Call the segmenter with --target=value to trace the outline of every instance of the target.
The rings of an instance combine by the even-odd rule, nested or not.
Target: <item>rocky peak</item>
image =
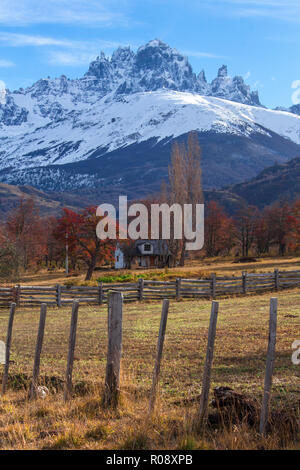
[[[198,77],[197,77],[199,81],[201,81],[207,83],[206,74],[205,76],[205,72],[203,69],[198,75]]]
[[[214,96],[247,104],[260,105],[257,92],[251,92],[249,86],[245,84],[243,78],[238,76],[233,78],[229,77],[226,64],[219,68],[217,77],[208,85],[204,70],[196,77],[191,65],[186,57],[159,39],[154,39],[139,48],[135,54],[129,47],[119,47],[112,55],[111,60],[103,54],[91,63],[88,71],[85,76],[93,81],[88,85],[102,94],[113,92],[117,95],[147,91],[156,91],[160,89],[167,89],[186,92],[193,92],[208,96]]]
[[[124,47],[120,47],[113,52],[111,62],[116,65],[121,66],[121,67],[131,62],[135,55],[133,51],[132,52],[130,48],[131,47],[128,46]]]
[[[237,76],[231,77],[228,75],[227,66],[224,65],[219,69],[217,78],[212,81],[211,86],[211,95],[217,97],[250,105],[261,106],[259,99],[258,92],[251,92],[250,87],[246,84],[241,76]]]
[[[252,105],[257,106],[261,106],[261,105],[258,92],[257,90],[250,92],[250,100]]]
[[[91,62],[91,63],[88,70],[86,74],[86,76],[92,76],[98,79],[99,80],[106,79],[110,78],[111,72],[111,65],[109,60],[102,51],[99,58],[99,56],[98,56],[95,61]]]
[[[135,60],[135,64],[138,68],[147,70],[151,70],[159,67],[168,68],[173,65],[177,64],[178,67],[182,67],[187,69],[186,71],[192,72],[192,68],[188,61],[188,59],[173,48],[158,39],[149,42],[145,45],[140,47],[137,52]]]
[[[228,73],[228,70],[226,65],[223,65],[223,66],[219,68],[218,72],[218,76],[219,78],[223,77],[227,77]]]
[[[300,115],[300,103],[295,105],[294,105],[287,110],[288,111],[293,113],[294,114]]]
[[[10,95],[6,95],[5,102],[1,103],[0,101],[0,127],[2,123],[6,126],[15,126],[23,124],[25,122],[27,122],[28,112],[25,108],[17,106],[13,99]]]
[[[193,72],[191,65],[189,64],[188,59],[177,51],[161,41],[156,39],[139,48],[134,60],[134,73],[137,77],[139,86],[146,91],[153,91],[164,88],[181,91],[194,91],[196,87],[196,76]]]
[[[46,78],[38,81],[33,85],[25,90],[20,90],[12,95],[6,106],[2,105],[0,122],[5,122],[7,126],[16,123],[27,122],[27,113],[23,106],[23,101],[17,97],[21,95],[29,95],[33,102],[32,106],[37,114],[43,117],[56,120],[67,114],[71,109],[69,103],[76,105],[81,102],[93,104],[100,99],[108,95],[110,100],[116,97],[129,95],[139,92],[151,92],[164,89],[216,97],[251,105],[260,106],[258,92],[252,92],[241,76],[229,77],[226,64],[219,68],[217,76],[211,83],[207,82],[204,69],[196,76],[187,57],[159,39],[154,39],[138,49],[136,53],[128,46],[120,47],[114,51],[111,57],[106,56],[103,52],[91,63],[84,77],[78,80],[70,80],[64,75],[55,79]],[[292,108],[291,112],[299,113],[299,108]]]

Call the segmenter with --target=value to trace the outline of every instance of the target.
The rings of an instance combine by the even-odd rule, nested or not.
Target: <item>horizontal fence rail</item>
[[[188,279],[180,278],[170,281],[156,281],[139,279],[138,282],[108,284],[99,282],[97,286],[67,286],[63,285],[49,286],[26,286],[0,287],[0,307],[7,307],[12,301],[18,306],[47,304],[60,307],[68,305],[77,300],[82,303],[100,305],[107,302],[109,291],[121,292],[126,302],[134,301],[170,299],[176,300],[194,298],[215,298],[219,296],[264,292],[300,286],[300,270],[290,271],[280,271],[275,268],[275,272],[258,274],[245,272],[240,276],[222,276],[218,277],[214,274],[209,279]]]

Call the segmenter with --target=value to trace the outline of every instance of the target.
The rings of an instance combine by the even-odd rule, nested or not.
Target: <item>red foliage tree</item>
[[[236,230],[237,239],[241,247],[243,257],[248,257],[250,248],[251,248],[254,242],[255,236],[256,225],[258,216],[258,209],[254,206],[250,206],[244,205],[239,211],[237,215],[235,220]]]
[[[96,207],[89,207],[78,213],[66,208],[63,209],[64,215],[57,220],[57,225],[54,231],[55,237],[65,246],[66,235],[68,235],[68,243],[70,256],[77,259],[81,259],[87,266],[86,280],[90,280],[97,263],[101,263],[113,260],[114,241],[108,240],[103,241],[98,238],[96,232],[96,227],[101,218],[96,216]]]
[[[9,213],[4,229],[7,238],[14,248],[14,267],[15,275],[19,276],[19,271],[21,267],[26,271],[30,265],[41,263],[45,254],[45,249],[46,229],[42,219],[39,215],[39,210],[32,199],[20,199],[20,200],[16,208]]]
[[[222,207],[220,207],[216,202],[212,201],[205,206],[205,244],[206,254],[211,257],[229,253],[234,244],[235,230],[234,221],[226,215]]]
[[[278,249],[278,254],[281,256],[285,256],[287,248],[289,244],[293,229],[295,225],[295,219],[292,214],[292,208],[290,204],[286,203],[277,203],[270,207],[265,209],[265,216],[266,224],[270,233],[270,237],[273,245],[276,245]]]

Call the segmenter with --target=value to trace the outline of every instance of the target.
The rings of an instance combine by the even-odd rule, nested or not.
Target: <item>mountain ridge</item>
[[[252,205],[262,209],[277,203],[286,202],[290,204],[295,200],[300,197],[300,156],[283,163],[277,163],[263,170],[255,177],[238,184],[225,187],[218,190],[205,190],[205,196],[206,202],[213,201],[217,202],[226,209],[228,213],[233,214],[238,213],[239,209],[246,205]]]
[[[10,184],[28,184],[46,191],[61,191],[93,187],[107,190],[124,188],[134,196],[134,190],[143,182],[145,192],[151,188],[155,191],[160,183],[159,179],[166,176],[172,144],[177,139],[182,139],[191,131],[197,132],[203,148],[204,182],[206,187],[217,187],[240,182],[274,163],[287,161],[300,153],[300,116],[286,111],[270,110],[261,105],[257,93],[250,90],[241,77],[229,77],[226,65],[219,68],[218,76],[209,84],[203,71],[196,75],[185,56],[161,41],[156,39],[139,48],[135,54],[129,47],[118,48],[109,59],[103,54],[93,61],[85,75],[79,79],[70,80],[65,76],[55,79],[42,79],[26,89],[7,93],[5,103],[0,104],[0,181]],[[156,184],[146,180],[147,175],[151,178],[156,178]],[[114,162],[114,167],[109,167],[109,161]]]
[[[66,207],[73,210],[77,210],[79,206],[66,196],[68,195],[58,194],[60,195],[53,194],[51,195],[33,187],[27,185],[23,186],[10,185],[2,183],[0,183],[0,220],[5,220],[6,216],[18,206],[21,199],[32,199],[41,216],[46,217],[53,216],[57,216],[61,213],[63,208]]]
[[[300,156],[281,164],[277,163],[263,170],[255,177],[238,184],[228,186],[218,189],[204,189],[205,204],[212,200],[218,203],[225,209],[228,214],[236,214],[245,204],[254,205],[260,209],[281,201],[292,203],[295,199],[300,197]],[[117,205],[121,187],[117,185],[111,185],[110,191],[102,191],[95,188],[71,191],[59,192],[55,191],[45,192],[30,186],[17,186],[0,183],[0,218],[5,218],[8,212],[16,206],[21,198],[32,198],[40,210],[41,215],[46,216],[53,215],[58,216],[64,206],[76,211],[89,206],[96,206],[104,202],[109,202]],[[133,200],[136,196],[141,197],[149,195],[143,192],[137,193],[128,191],[129,200]],[[154,195],[157,188],[151,188]]]

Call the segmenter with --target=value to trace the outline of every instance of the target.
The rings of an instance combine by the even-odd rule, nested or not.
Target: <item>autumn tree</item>
[[[182,244],[182,240],[174,238],[174,228],[176,223],[178,223],[174,214],[170,210],[170,235],[168,239],[161,238],[163,239],[168,252],[167,255],[166,264],[170,267],[175,267],[177,262],[178,256],[180,255]],[[163,204],[173,205],[171,198],[170,193],[170,188],[167,183],[163,179],[161,186],[160,193],[158,194],[156,203],[160,205],[161,208]],[[159,230],[161,234],[163,233],[162,228],[162,218],[160,218],[159,223]]]
[[[269,214],[269,222],[272,232],[274,245],[276,244],[278,248],[278,254],[282,256],[286,254],[287,250],[296,251],[300,246],[300,199],[291,204],[286,201],[282,201],[275,204],[268,209]]]
[[[234,245],[235,233],[236,231],[234,221],[226,215],[222,207],[220,207],[216,202],[212,201],[205,206],[205,248],[207,256],[214,257],[212,256],[228,255],[231,249]]]
[[[257,255],[268,254],[272,243],[272,234],[273,230],[269,223],[269,210],[264,210],[257,218],[255,227],[254,232],[254,243]]]
[[[57,226],[54,232],[57,239],[61,241],[62,244],[65,244],[66,234],[68,234],[69,253],[73,256],[83,261],[87,266],[87,271],[85,280],[90,280],[91,278],[97,263],[101,263],[113,260],[113,253],[114,243],[110,240],[103,241],[98,238],[96,232],[97,225],[100,220],[100,217],[96,216],[96,207],[89,207],[78,213],[68,209],[63,209],[64,214],[57,222]]]
[[[46,231],[45,248],[45,265],[48,269],[52,269],[55,267],[64,265],[65,260],[65,246],[61,242],[55,235],[55,231],[57,226],[57,217],[51,216],[44,219],[44,226]],[[76,267],[76,257],[72,256],[74,254],[71,253],[70,260],[70,264],[73,271]]]
[[[0,277],[7,279],[11,277],[13,273],[14,269],[15,253],[15,247],[13,243],[9,239],[7,236],[4,223],[0,227]]]
[[[6,238],[13,246],[14,258],[13,262],[15,275],[19,277],[20,267],[26,271],[31,264],[41,264],[45,251],[45,240],[46,232],[37,207],[32,199],[22,198],[14,209],[9,213],[5,226],[4,231]]]
[[[257,220],[258,212],[257,208],[254,206],[250,206],[244,205],[239,211],[237,215],[235,220],[236,226],[236,236],[239,244],[240,244],[243,258],[249,256],[249,251],[254,241]]]
[[[265,214],[266,222],[270,232],[271,243],[277,247],[279,256],[284,256],[286,252],[288,246],[295,220],[292,215],[292,209],[290,205],[286,202],[281,201],[275,204],[265,210]]]
[[[203,203],[202,179],[201,160],[201,150],[199,144],[198,138],[196,133],[192,132],[188,136],[187,145],[178,143],[175,143],[172,149],[171,164],[169,167],[169,181],[168,200],[169,204],[175,203],[180,204],[183,209],[183,204],[190,204],[194,205]],[[186,241],[183,235],[180,256],[180,266],[184,265],[186,249]]]

